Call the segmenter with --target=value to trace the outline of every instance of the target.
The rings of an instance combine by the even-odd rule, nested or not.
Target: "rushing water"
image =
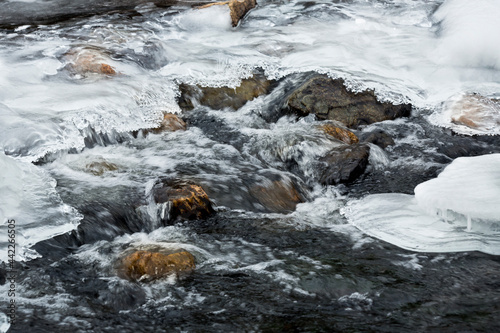
[[[88,17],[78,17],[44,25],[24,24],[0,31],[0,233],[1,284],[5,278],[7,255],[7,219],[16,219],[18,250],[16,287],[17,321],[11,332],[296,331],[495,331],[500,329],[500,254],[498,158],[479,163],[454,161],[458,157],[500,153],[499,126],[473,130],[450,123],[446,103],[463,94],[476,93],[489,98],[500,98],[500,1],[433,0],[263,1],[232,29],[228,9],[218,5],[200,11],[184,4],[161,8],[146,2],[129,9]],[[278,117],[288,94],[314,72],[344,78],[351,90],[374,89],[379,100],[413,104],[412,117],[368,125],[358,133],[382,130],[392,136],[396,144],[383,150],[373,146],[369,166],[362,178],[348,185],[322,187],[315,180],[314,161],[337,145],[316,128],[321,123],[313,118]],[[186,278],[141,285],[117,278],[114,264],[127,247],[185,248],[196,256],[197,270]],[[217,208],[216,217],[164,227],[155,217],[150,188],[161,179],[185,179],[202,185]],[[272,91],[251,101],[238,110],[213,110],[203,105],[183,114],[177,103],[179,83],[234,87],[257,71],[276,82]],[[265,184],[277,180],[293,184],[306,199],[292,213],[277,213],[263,206],[248,190],[254,184]],[[90,48],[117,70],[118,76],[75,75],[67,68],[72,51]],[[179,113],[188,122],[188,130],[141,136],[133,131],[158,126],[164,112]],[[418,211],[413,193],[416,186],[435,177],[446,167],[451,178],[440,177],[435,189],[451,188],[444,199],[434,195],[432,186],[425,185],[426,198],[437,198]],[[464,196],[468,195],[464,210],[457,209],[448,218],[456,224],[443,228],[444,222],[429,213]],[[9,283],[0,286],[0,331],[7,329],[5,316]],[[116,165],[116,170],[93,175],[87,165],[104,161]],[[474,220],[472,232],[465,230],[467,214],[488,220]],[[413,230],[400,223],[411,218]],[[472,190],[477,184],[482,191],[477,197]],[[80,226],[79,237],[68,232]],[[472,191],[452,192],[465,186]]]

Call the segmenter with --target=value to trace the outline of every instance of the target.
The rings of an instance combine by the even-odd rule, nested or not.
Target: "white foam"
[[[369,235],[407,249],[424,252],[445,252],[476,251],[500,255],[500,153],[482,156],[458,158],[436,178],[418,185],[415,189],[415,196],[400,194],[384,194],[370,195],[362,199],[350,202],[342,211],[350,223]]]

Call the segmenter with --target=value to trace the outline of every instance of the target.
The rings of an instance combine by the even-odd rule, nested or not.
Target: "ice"
[[[0,260],[7,260],[7,223],[10,219],[15,221],[16,247],[16,260],[27,260],[37,255],[28,248],[37,242],[74,229],[81,218],[75,209],[63,203],[55,189],[56,181],[41,169],[29,163],[19,161],[0,152],[0,168],[2,172],[0,176],[0,231],[1,235],[0,244]]]
[[[456,159],[436,178],[418,185],[415,189],[415,196],[404,194],[381,194],[371,195],[359,200],[352,201],[340,212],[357,228],[369,235],[406,249],[422,252],[448,252],[479,251],[500,256],[500,153],[475,157],[464,157]]]

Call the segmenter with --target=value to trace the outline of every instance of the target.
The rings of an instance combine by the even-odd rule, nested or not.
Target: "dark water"
[[[188,124],[188,131],[145,135],[134,130],[113,130],[103,133],[90,125],[79,133],[84,139],[84,148],[54,149],[36,160],[36,164],[57,181],[56,190],[63,202],[75,208],[84,217],[76,230],[39,242],[33,247],[42,257],[17,263],[17,321],[8,332],[425,332],[500,332],[500,257],[477,252],[455,253],[415,253],[369,237],[347,223],[338,211],[346,201],[377,193],[413,193],[414,186],[434,177],[457,157],[500,153],[500,138],[496,136],[464,136],[430,123],[427,116],[435,110],[416,106],[411,117],[372,125],[354,131],[362,138],[373,132],[385,132],[396,143],[383,149],[372,146],[372,157],[365,173],[353,183],[327,187],[317,184],[315,160],[336,145],[314,128],[321,123],[312,117],[301,119],[285,115],[284,104],[289,93],[314,73],[304,70],[300,73],[289,73],[277,79],[270,93],[249,103],[241,109],[216,111],[202,105],[179,114]],[[131,282],[117,277],[117,262],[126,249],[156,247],[189,250],[196,258],[197,269],[188,276],[149,283]],[[204,186],[218,213],[207,219],[172,224],[158,221],[150,189],[159,182],[178,179],[187,180]],[[293,212],[280,214],[265,206],[248,190],[258,183],[284,180],[293,184],[306,201]],[[133,63],[154,80],[161,81],[154,72],[169,63],[170,58],[161,56],[165,44],[150,42],[145,53],[138,54],[130,49],[110,49],[112,60]],[[126,14],[117,13],[61,23],[65,38],[79,39],[70,24],[80,27],[86,23],[128,20]],[[88,176],[79,167],[99,158],[117,162],[119,171],[100,177]],[[134,24],[141,25],[158,18],[158,10],[151,7],[144,20],[135,18]],[[0,272],[0,283],[4,284],[7,265],[3,261]],[[72,81],[64,73],[53,81]],[[23,156],[23,149],[13,149],[11,155]],[[317,3],[300,3],[304,11]],[[185,9],[174,8],[170,16]],[[270,2],[270,10],[280,6]]]

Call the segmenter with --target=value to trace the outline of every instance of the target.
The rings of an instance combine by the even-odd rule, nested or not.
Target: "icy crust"
[[[405,249],[420,252],[452,252],[477,251],[500,256],[500,227],[498,223],[481,225],[481,228],[473,228],[469,233],[467,229],[467,221],[460,219],[446,222],[439,216],[428,215],[418,204],[414,196],[405,194],[377,194],[368,196],[360,200],[350,202],[341,212],[351,224],[370,236],[377,238]]]
[[[418,185],[415,189],[415,196],[402,194],[384,194],[370,195],[360,200],[350,202],[341,212],[349,222],[367,234],[406,249],[424,252],[444,252],[479,251],[500,256],[500,153],[475,157],[465,157],[456,159],[436,178]]]
[[[415,189],[415,198],[420,207],[432,215],[439,212],[443,214],[448,210],[468,216],[474,219],[482,219],[500,222],[500,154],[493,154],[474,157],[462,157],[455,160],[448,166],[444,170],[437,178],[430,180],[418,185]]]
[[[0,177],[0,231],[1,235],[0,242],[0,261],[8,261],[8,244],[7,235],[8,221],[14,220],[15,229],[16,255],[15,260],[29,260],[38,255],[28,247],[42,240],[70,231],[76,227],[81,218],[80,214],[72,207],[63,203],[55,189],[56,181],[39,168],[29,163],[22,162],[0,153],[0,167],[2,171]]]

